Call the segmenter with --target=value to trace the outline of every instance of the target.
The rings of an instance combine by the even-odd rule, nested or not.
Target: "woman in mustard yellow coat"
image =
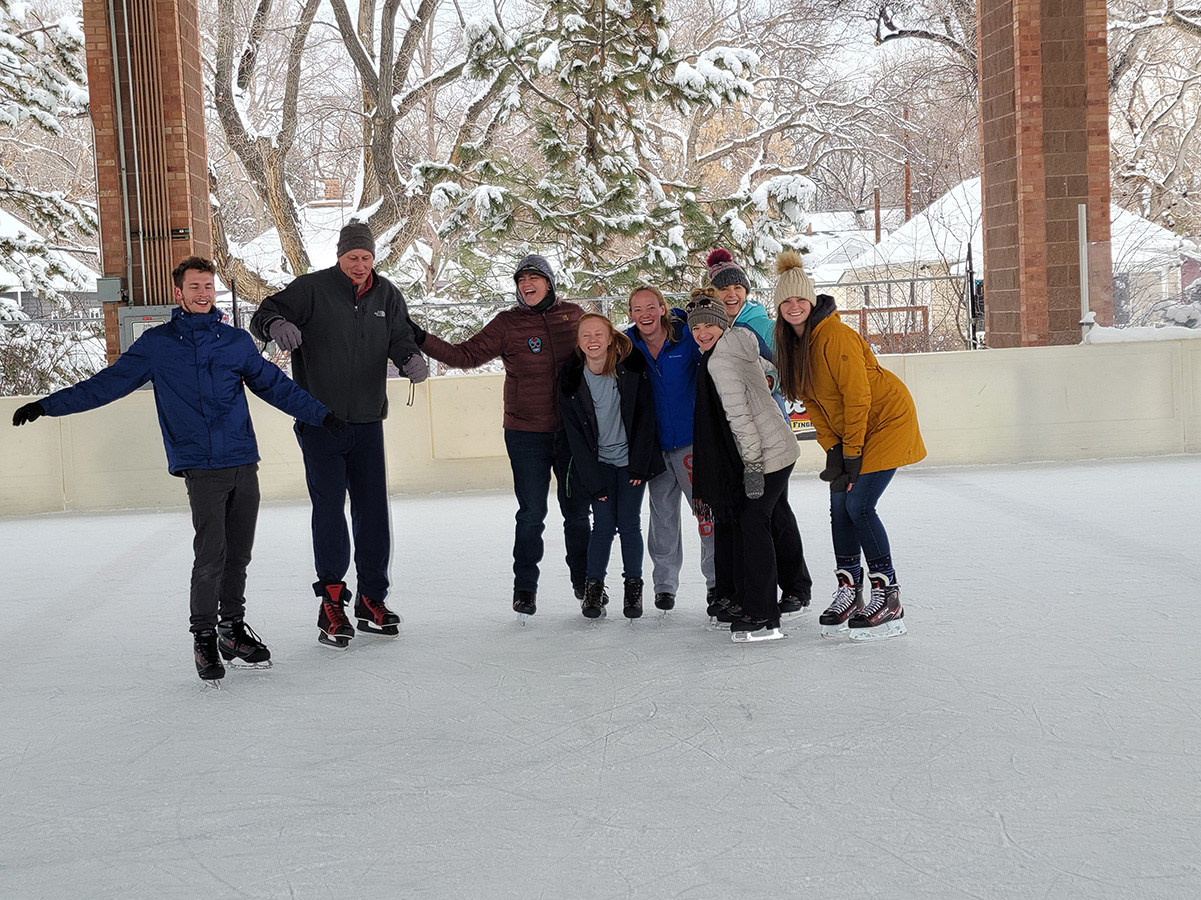
[[[912,398],[902,381],[880,366],[867,343],[857,332],[841,322],[832,296],[815,294],[798,253],[786,250],[777,260],[775,360],[784,397],[803,402],[828,460],[820,477],[831,483],[831,518],[838,584],[831,606],[820,617],[823,635],[848,632],[859,641],[904,634],[904,614],[887,534],[875,508],[898,467],[922,460],[926,455]],[[862,559],[866,561],[871,590],[869,603],[864,604]]]

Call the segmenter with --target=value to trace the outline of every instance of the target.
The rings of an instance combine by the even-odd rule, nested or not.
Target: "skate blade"
[[[844,623],[837,625],[821,625],[821,633],[822,637],[843,635],[850,631],[849,625]]]
[[[880,640],[903,635],[908,631],[902,619],[896,619],[871,628],[865,628],[849,629],[851,640],[861,642]]]
[[[346,636],[331,637],[327,633],[319,631],[318,641],[322,645],[335,650],[343,651],[348,648],[350,637]]]
[[[742,631],[731,632],[731,640],[736,643],[749,643],[771,641],[784,639],[787,635],[779,628],[765,628],[750,632]]]
[[[357,626],[358,632],[386,636],[399,636],[399,623],[381,627],[368,620],[359,619]]]
[[[528,623],[526,622],[531,618],[531,614],[525,613],[516,613],[516,615],[520,625],[524,626]]]
[[[210,688],[219,691],[221,690],[221,678],[214,679],[201,679],[202,686],[207,689]]]
[[[231,668],[245,670],[265,670],[270,669],[274,666],[271,660],[266,660],[253,663],[235,658],[235,659],[225,661],[226,669]]]

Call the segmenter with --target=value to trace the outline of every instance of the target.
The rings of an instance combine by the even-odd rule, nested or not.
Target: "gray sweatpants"
[[[692,444],[663,453],[668,469],[648,482],[650,517],[646,547],[653,565],[654,592],[677,593],[683,557],[682,534],[680,513],[682,496],[691,511],[692,499]],[[701,569],[708,588],[715,585],[713,522],[698,519],[701,542]]]

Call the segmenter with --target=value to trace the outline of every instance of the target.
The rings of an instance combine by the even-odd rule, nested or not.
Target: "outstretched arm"
[[[118,358],[115,363],[76,385],[53,393],[39,402],[46,416],[61,416],[86,411],[105,405],[129,394],[149,381],[153,372],[148,347],[148,339],[153,340],[149,334],[140,338]]]
[[[480,332],[463,342],[456,344],[446,342],[432,334],[427,334],[420,348],[430,357],[449,366],[464,369],[475,368],[501,355],[503,350],[503,327],[497,315]]]

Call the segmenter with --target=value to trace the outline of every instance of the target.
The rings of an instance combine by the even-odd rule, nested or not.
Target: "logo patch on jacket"
[[[378,317],[386,317],[386,311],[381,309],[374,312],[374,315]]]
[[[531,337],[528,341],[528,346],[533,353],[540,353],[542,350],[542,339],[539,337]]]

